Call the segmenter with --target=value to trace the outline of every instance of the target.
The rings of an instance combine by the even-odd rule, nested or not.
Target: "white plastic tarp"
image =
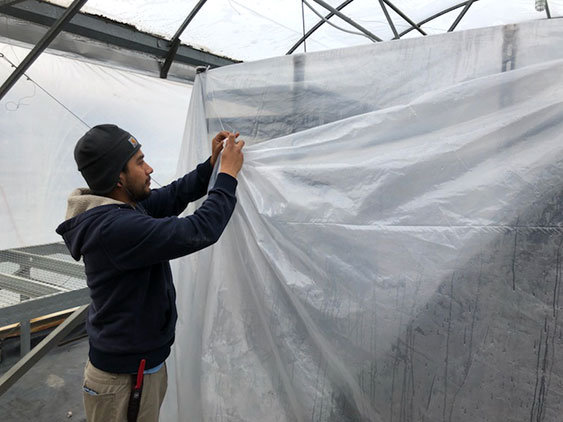
[[[72,58],[43,53],[26,73],[32,80],[22,77],[0,102],[0,250],[61,241],[54,229],[65,219],[66,199],[71,191],[77,187],[86,185],[76,167],[72,153],[76,142],[91,126],[104,123],[114,123],[133,133],[140,140],[148,162],[155,167],[154,179],[164,185],[174,177],[192,86],[80,61]],[[0,43],[0,80],[4,81],[14,70],[10,63],[18,65],[28,53],[28,49],[7,43]]]
[[[219,129],[238,130],[247,143],[237,194],[239,202],[225,233],[215,246],[175,262],[174,273],[178,294],[179,316],[176,343],[169,363],[169,387],[162,413],[163,421],[486,421],[559,420],[563,411],[563,392],[561,287],[563,238],[563,49],[563,26],[554,20],[435,36],[230,66],[199,75],[194,88],[179,168],[187,171],[209,155],[209,140]]]

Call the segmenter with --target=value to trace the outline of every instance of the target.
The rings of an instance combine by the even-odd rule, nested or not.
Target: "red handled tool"
[[[135,384],[132,383],[132,389],[129,402],[127,414],[127,422],[136,422],[140,407],[141,396],[142,392],[144,372],[145,368],[146,360],[142,359],[139,366],[137,374],[132,376]]]

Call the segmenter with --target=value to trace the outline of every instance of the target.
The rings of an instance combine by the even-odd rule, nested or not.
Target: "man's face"
[[[131,159],[127,162],[126,171],[121,172],[122,180],[124,180],[123,186],[125,187],[135,202],[138,202],[149,197],[151,192],[150,189],[150,175],[154,170],[144,160],[144,155],[140,148]]]

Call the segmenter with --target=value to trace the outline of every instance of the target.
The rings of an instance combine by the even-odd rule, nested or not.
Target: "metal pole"
[[[467,1],[460,3],[443,10],[443,11],[437,13],[421,21],[416,25],[421,26],[433,20],[450,12],[459,8],[467,5],[468,1]],[[400,38],[415,29],[417,29],[413,26],[410,27],[399,34],[399,38]],[[475,2],[480,0],[468,0],[470,1],[474,1]]]
[[[313,0],[318,4],[330,11],[349,24],[362,32],[374,41],[383,41],[381,39],[345,15],[335,8],[328,4],[322,0]]]
[[[545,5],[546,14],[548,19],[551,19],[551,15],[549,5],[548,0],[546,0]]]
[[[161,69],[160,76],[161,78],[166,79],[168,73],[178,49],[180,42],[180,36],[202,7],[206,2],[208,0],[200,0],[196,6],[192,10],[188,16],[184,21],[170,41],[170,48]]]
[[[49,45],[53,40],[61,31],[63,27],[80,9],[88,0],[75,0],[64,13],[47,32],[43,37],[5,82],[0,89],[0,101],[27,70],[39,56]]]
[[[290,55],[311,35],[321,26],[335,14],[331,12],[325,16],[325,19],[320,21],[313,27],[292,46],[285,55]],[[354,0],[347,0],[344,2],[335,8],[339,11],[352,2]]]
[[[31,348],[31,325],[29,319],[26,319],[20,322],[20,356],[22,358],[30,352]]]
[[[388,0],[383,0],[384,2],[400,16],[412,26],[419,32],[423,35],[427,35],[420,27],[392,3]]]
[[[380,5],[391,28],[395,39],[399,39],[399,35],[393,22],[391,18],[383,0],[379,0]]]
[[[454,22],[448,30],[448,32],[452,32],[457,26],[468,10],[471,6],[475,0],[472,0],[468,1],[464,8],[458,16]]]

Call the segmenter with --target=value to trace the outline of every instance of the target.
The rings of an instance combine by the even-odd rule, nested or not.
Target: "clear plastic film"
[[[22,77],[0,102],[0,250],[61,241],[61,237],[54,230],[64,220],[67,198],[71,191],[86,184],[76,167],[73,155],[75,143],[90,127],[105,123],[117,124],[135,135],[141,143],[147,160],[154,168],[153,188],[173,180],[191,90],[191,86],[149,77],[132,72],[80,61],[75,58],[59,56],[45,52],[36,61]],[[0,79],[5,80],[29,53],[28,49],[0,41]]]
[[[194,87],[179,168],[186,172],[209,155],[211,138],[221,129],[240,131],[247,144],[237,192],[238,205],[226,230],[217,245],[173,263],[179,310],[176,342],[169,363],[170,384],[162,414],[164,421],[485,421],[558,420],[563,411],[562,316],[561,291],[563,239],[563,49],[563,28],[558,21],[544,21],[379,44],[372,46],[280,58],[226,67],[200,75]]]

